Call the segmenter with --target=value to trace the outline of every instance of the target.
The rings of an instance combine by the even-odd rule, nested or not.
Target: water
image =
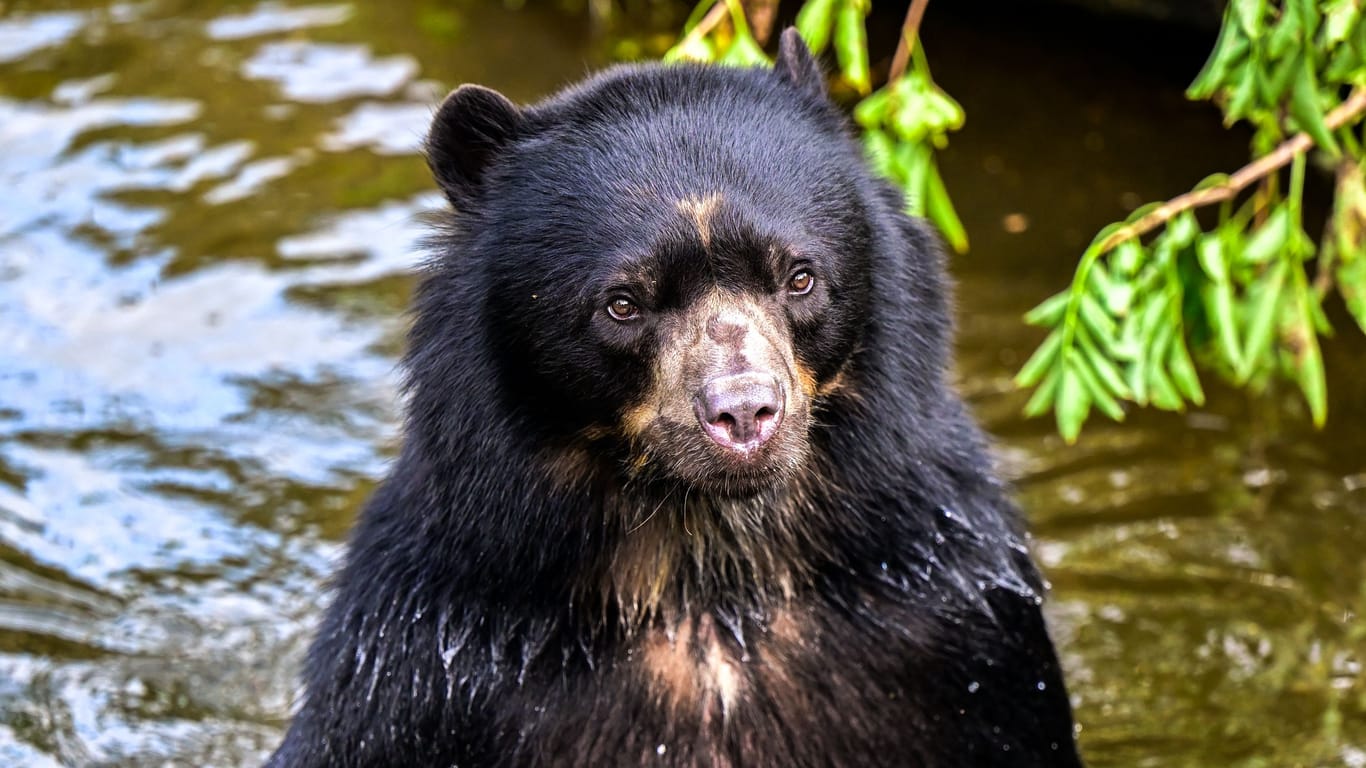
[[[606,61],[610,41],[594,37],[583,14],[473,2],[259,3],[156,0],[124,3],[11,3],[0,6],[0,765],[254,765],[278,741],[326,574],[350,523],[395,448],[395,369],[422,212],[441,204],[415,151],[434,104],[450,85],[477,80],[530,100]],[[1338,312],[1339,338],[1327,344],[1331,426],[1316,433],[1292,391],[1259,401],[1210,385],[1210,405],[1185,415],[1135,413],[1125,426],[1094,424],[1078,447],[1063,447],[1047,421],[1023,421],[1008,378],[1039,338],[1018,315],[1062,284],[1090,232],[1144,200],[1172,194],[1242,159],[1241,139],[1223,132],[1214,113],[1178,98],[1209,35],[1076,20],[1076,11],[931,8],[926,34],[938,77],[968,108],[969,124],[944,156],[944,170],[974,242],[971,254],[954,259],[960,315],[959,372],[965,394],[1000,442],[1000,455],[1032,516],[1038,555],[1054,585],[1050,608],[1076,704],[1083,749],[1093,766],[1366,766],[1366,627],[1366,525],[1365,343]],[[637,18],[647,49],[669,22]]]

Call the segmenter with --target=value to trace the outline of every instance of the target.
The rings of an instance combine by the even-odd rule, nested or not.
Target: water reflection
[[[319,612],[322,580],[350,521],[395,446],[396,356],[424,212],[440,206],[417,153],[432,107],[449,85],[476,79],[531,99],[602,60],[582,18],[535,6],[513,13],[489,3],[68,2],[60,12],[12,5],[0,13],[0,764],[249,765],[278,739],[308,628]],[[1041,20],[997,5],[989,16],[956,17],[946,2],[928,20],[936,72],[971,115],[943,162],[976,248],[953,264],[960,281],[960,377],[973,405],[1001,440],[1001,458],[1031,512],[1089,759],[1095,765],[1366,765],[1361,607],[1366,604],[1366,469],[1364,346],[1349,332],[1327,346],[1333,424],[1313,434],[1293,393],[1257,403],[1212,386],[1210,407],[1189,415],[1136,414],[1125,427],[1097,425],[1078,448],[1063,448],[1046,422],[1023,422],[1009,376],[1037,340],[1018,315],[1061,283],[1082,238],[1136,200],[1160,197],[1241,160],[1242,148],[1220,130],[1212,113],[1182,104],[1175,88],[1198,63],[1173,54],[1168,74],[1113,39],[1114,27],[1069,28],[1070,10]],[[1058,89],[1018,87],[1020,76]]]

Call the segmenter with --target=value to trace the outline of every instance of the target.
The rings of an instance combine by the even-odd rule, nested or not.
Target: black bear
[[[992,474],[983,437],[946,381],[950,328],[946,280],[935,239],[903,213],[899,191],[870,175],[844,116],[826,97],[822,72],[794,31],[787,31],[774,70],[655,65],[616,67],[533,107],[519,108],[488,88],[462,86],[438,109],[427,143],[430,167],[453,207],[417,293],[407,359],[406,428],[401,456],[360,517],[306,667],[304,700],[271,766],[1078,766],[1070,706],[1041,611],[1041,586],[1007,490]]]

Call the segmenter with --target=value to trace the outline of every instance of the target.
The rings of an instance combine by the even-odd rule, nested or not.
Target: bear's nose
[[[722,447],[744,454],[752,452],[776,433],[782,417],[782,393],[776,377],[768,373],[749,372],[718,377],[710,380],[697,392],[695,402],[698,418],[708,436]]]

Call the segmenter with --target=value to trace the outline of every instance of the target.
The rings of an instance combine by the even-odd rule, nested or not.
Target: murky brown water
[[[580,15],[454,0],[335,3],[142,0],[117,4],[0,2],[0,765],[252,765],[277,741],[310,625],[322,605],[322,580],[354,514],[395,446],[395,370],[420,212],[439,204],[415,151],[435,101],[454,83],[479,80],[529,100],[606,60]],[[962,386],[992,432],[1033,519],[1038,553],[1054,585],[1052,614],[1093,766],[1366,766],[1366,429],[1366,345],[1344,320],[1328,351],[1331,427],[1316,434],[1293,392],[1259,401],[1213,386],[1210,406],[1188,415],[1138,413],[1124,426],[1095,424],[1076,448],[1063,447],[1047,421],[1023,422],[1008,378],[1038,337],[1018,315],[1064,283],[1083,240],[1138,201],[1173,193],[1243,158],[1240,140],[1222,132],[1212,110],[1183,104],[1178,88],[1199,64],[1200,34],[1187,41],[1131,24],[1066,23],[1073,16],[934,5],[926,33],[937,75],[968,109],[969,122],[943,160],[975,248],[958,259]],[[1008,235],[1006,215],[1023,214],[1029,228]]]

